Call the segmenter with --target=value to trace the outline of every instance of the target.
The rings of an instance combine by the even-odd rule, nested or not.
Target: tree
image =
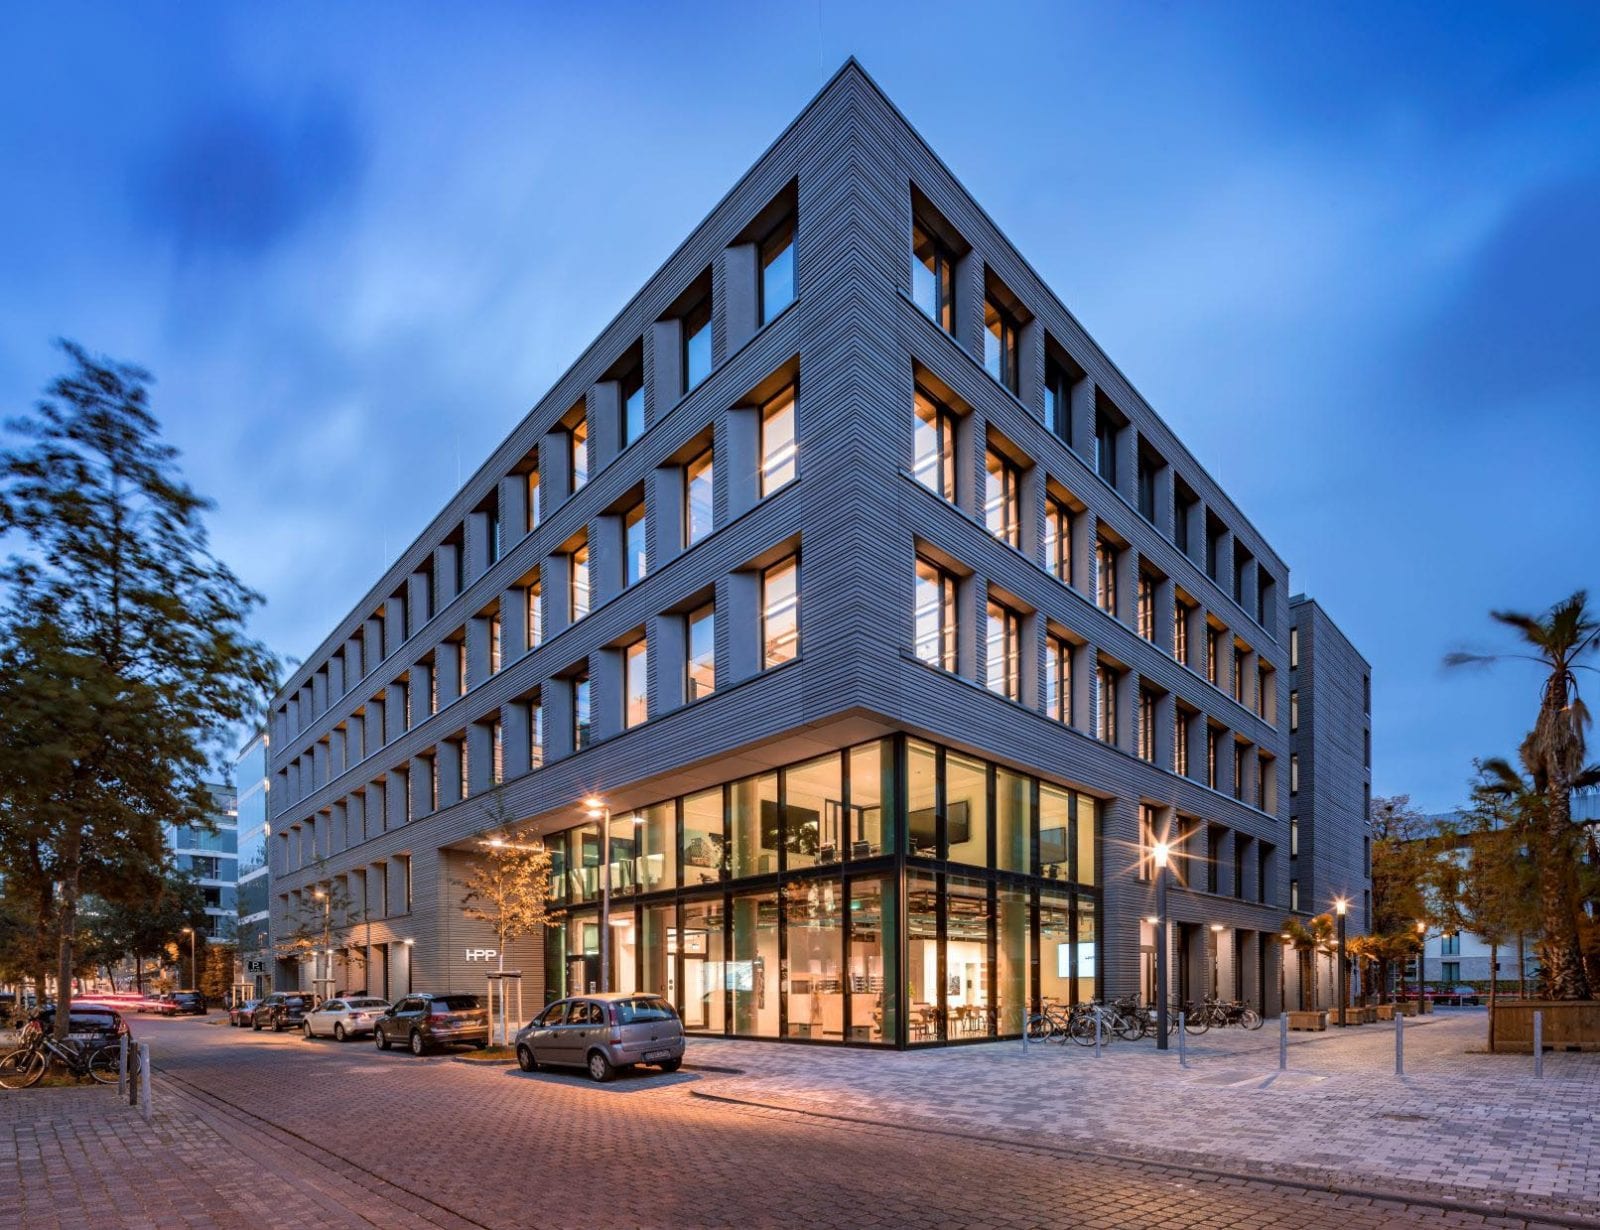
[[[1371,915],[1367,925],[1375,942],[1367,948],[1368,956],[1377,962],[1381,998],[1386,998],[1392,983],[1392,974],[1418,946],[1416,922],[1430,920],[1430,898],[1439,881],[1438,843],[1424,815],[1411,805],[1409,794],[1375,797],[1370,801],[1369,824],[1372,836],[1371,861]]]
[[[357,904],[344,876],[325,880],[324,885],[300,896],[292,913],[285,918],[283,932],[275,941],[280,954],[302,958],[313,957],[313,977],[317,966],[316,955],[321,953],[324,964],[326,989],[320,993],[326,995],[335,993],[331,952],[335,932],[343,932],[367,919],[367,911]],[[326,859],[320,859],[310,867],[318,874],[326,864]],[[365,968],[365,945],[358,946],[361,953],[357,963]]]
[[[488,843],[472,872],[464,882],[463,913],[466,918],[489,922],[496,935],[500,969],[504,969],[504,953],[509,942],[544,925],[547,918],[550,882],[550,856],[543,844],[523,842],[506,832],[500,832],[487,839]]]
[[[1288,936],[1300,959],[1299,985],[1302,1010],[1315,1010],[1318,997],[1319,983],[1316,955],[1333,951],[1336,943],[1336,926],[1332,914],[1324,913],[1315,916],[1303,923],[1294,915],[1286,919],[1281,929],[1282,933]]]
[[[1534,661],[1544,674],[1536,722],[1519,749],[1520,760],[1546,802],[1539,821],[1530,834],[1539,886],[1541,975],[1547,996],[1559,1000],[1590,999],[1590,984],[1585,967],[1579,929],[1579,863],[1583,839],[1581,828],[1572,823],[1571,794],[1591,776],[1600,782],[1600,771],[1586,767],[1586,729],[1592,720],[1578,690],[1576,675],[1600,649],[1600,621],[1587,608],[1587,594],[1580,590],[1540,615],[1506,611],[1490,612],[1493,619],[1519,632],[1523,651],[1496,655],[1454,653],[1445,660],[1450,665],[1485,664],[1502,657]]]
[[[134,959],[136,988],[144,993],[144,962],[159,960],[181,943],[185,927],[203,935],[207,923],[203,892],[195,876],[172,868],[169,860],[151,886],[139,894],[120,894],[116,899],[96,898],[83,911],[90,916],[89,941],[103,960]]]
[[[199,989],[211,1002],[221,1002],[234,986],[234,970],[236,950],[231,944],[207,944],[203,958]]]
[[[278,673],[272,655],[244,634],[244,622],[261,599],[210,553],[203,517],[212,505],[186,485],[149,409],[148,374],[137,368],[94,358],[73,343],[62,343],[72,368],[52,384],[34,412],[5,424],[14,441],[0,453],[0,536],[19,544],[0,573],[0,820],[5,879],[25,878],[40,904],[40,926],[54,932],[59,1002],[57,1034],[67,1030],[81,903],[86,892],[117,901],[162,862],[164,824],[207,825],[211,802],[201,777],[231,728],[259,710]]]

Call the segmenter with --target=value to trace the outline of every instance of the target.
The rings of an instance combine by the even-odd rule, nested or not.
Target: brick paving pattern
[[[1196,1122],[1208,1098],[1230,1099],[1235,1120],[1246,1120],[1277,1094],[1203,1082],[1201,1076],[1261,1066],[1239,1038],[1207,1041],[1191,1074],[1177,1079],[1152,1055],[1112,1049],[1092,1072],[1093,1056],[1000,1045],[897,1056],[727,1043],[692,1043],[691,1062],[744,1068],[741,1074],[693,1071],[592,1085],[580,1076],[538,1075],[338,1044],[247,1033],[197,1021],[155,1021],[136,1026],[156,1054],[158,1111],[148,1126],[106,1089],[0,1092],[0,1229],[56,1230],[321,1224],[333,1227],[710,1226],[960,1226],[1323,1227],[1529,1225],[1526,1217],[1443,1210],[1419,1199],[1385,1200],[1158,1162],[1095,1158],[1074,1145],[1076,1124],[1102,1117],[1098,1100],[1115,1086],[1131,1086],[1167,1140],[1198,1129],[1223,1135],[1226,1124]],[[1359,1062],[1359,1039],[1304,1049],[1328,1078],[1288,1096],[1321,1100],[1329,1087],[1369,1078],[1336,1070]],[[759,1095],[882,1123],[850,1122],[712,1099]],[[1021,1118],[1027,1129],[1016,1141],[956,1138],[950,1130],[998,1138]],[[1556,1081],[1593,1087],[1587,1064]]]

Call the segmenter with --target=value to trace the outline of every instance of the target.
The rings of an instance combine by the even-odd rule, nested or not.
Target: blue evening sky
[[[869,4],[806,0],[787,4],[8,5],[0,33],[0,410],[24,409],[59,366],[58,334],[153,369],[158,409],[195,485],[217,498],[216,549],[270,599],[254,630],[283,654],[303,657],[841,63],[854,53],[1292,567],[1292,588],[1316,595],[1375,665],[1375,792],[1409,792],[1430,811],[1459,802],[1473,755],[1512,754],[1537,702],[1533,668],[1507,663],[1483,675],[1444,671],[1448,649],[1504,643],[1485,616],[1490,607],[1541,608],[1582,585],[1599,586],[1600,436],[1600,10],[1590,5]]]

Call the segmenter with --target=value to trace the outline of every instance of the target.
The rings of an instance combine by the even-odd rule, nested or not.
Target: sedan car
[[[311,1000],[308,995],[296,992],[278,992],[270,995],[259,1004],[253,1013],[252,1028],[257,1031],[270,1028],[276,1033],[288,1028],[302,1027],[306,1013],[311,1009]]]
[[[554,1002],[517,1034],[515,1041],[518,1064],[525,1073],[547,1066],[581,1067],[597,1082],[609,1081],[617,1070],[641,1063],[656,1065],[664,1072],[676,1072],[682,1064],[685,1042],[681,1020],[668,1001],[651,994],[613,993],[579,996]]]
[[[305,1037],[331,1036],[341,1043],[350,1037],[373,1033],[378,1019],[391,1007],[384,999],[362,996],[327,999],[315,1009],[305,1015],[303,1030]]]
[[[414,1055],[421,1055],[436,1046],[453,1043],[467,1043],[481,1048],[488,1045],[488,1013],[482,997],[472,994],[452,993],[448,994],[411,994],[400,1000],[375,1022],[374,1036],[377,1048],[387,1050],[397,1043],[406,1044]]]
[[[99,1037],[114,1038],[118,1035],[131,1033],[128,1024],[120,1012],[106,1005],[74,1002],[70,1009],[69,1035],[75,1037]],[[37,1030],[48,1034],[53,1031],[57,1008],[55,1004],[48,1004],[23,1025],[24,1035]]]
[[[255,1010],[263,1001],[259,999],[252,999],[239,1000],[229,1011],[229,1025],[233,1027],[246,1027],[252,1024]]]
[[[206,1015],[208,1011],[206,1000],[203,994],[195,990],[177,990],[164,997],[172,1005],[174,1014]]]

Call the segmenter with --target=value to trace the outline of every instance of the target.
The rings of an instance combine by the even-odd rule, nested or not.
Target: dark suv
[[[270,995],[258,1005],[253,1015],[252,1024],[254,1031],[270,1028],[275,1032],[280,1032],[287,1028],[299,1029],[303,1026],[305,1015],[312,1007],[311,996],[294,992],[285,993],[279,992]]]
[[[206,1015],[208,1010],[205,998],[201,992],[193,990],[178,990],[166,997],[174,1007],[175,1013],[180,1014]]]
[[[414,1055],[419,1055],[436,1046],[453,1043],[468,1043],[480,1048],[488,1045],[488,1023],[487,1010],[481,997],[473,994],[452,993],[448,994],[411,994],[402,998],[377,1020],[374,1031],[377,1048],[387,1050],[397,1043],[406,1044]]]

